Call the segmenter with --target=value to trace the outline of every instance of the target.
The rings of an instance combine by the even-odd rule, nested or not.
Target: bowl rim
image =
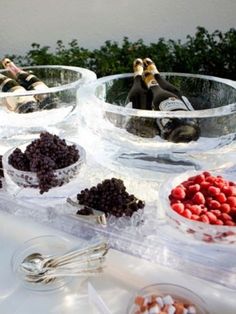
[[[165,282],[160,282],[162,283],[155,283],[145,286],[134,293],[130,299],[127,309],[127,314],[131,314],[131,312],[130,312],[134,304],[134,298],[139,295],[143,295],[145,294],[145,290],[149,289],[153,289],[158,288],[160,291],[161,293],[161,288],[174,288],[182,290],[184,294],[184,292],[188,293],[197,299],[198,303],[192,305],[195,305],[201,308],[207,314],[209,314],[207,307],[207,302],[200,296],[192,290],[183,286],[178,284]],[[177,293],[176,293],[177,295],[179,294]]]
[[[175,212],[171,207],[169,202],[168,202],[168,198],[173,187],[169,190],[169,194],[167,195],[163,195],[165,194],[160,192],[164,190],[170,181],[173,185],[175,180],[176,179],[181,176],[184,176],[188,174],[189,176],[201,174],[202,172],[207,171],[211,173],[213,172],[214,174],[214,170],[203,170],[197,171],[193,170],[191,171],[187,171],[183,173],[173,176],[166,181],[161,184],[158,193],[159,198],[161,201],[163,207],[165,202],[166,206],[168,204],[167,208],[164,208],[165,216],[168,218],[173,219],[173,218],[181,222],[182,223],[187,224],[190,229],[190,226],[197,227],[195,226],[201,227],[201,228],[205,234],[205,232],[206,227],[208,230],[208,234],[210,229],[211,229],[220,233],[227,232],[231,231],[236,232],[236,226],[219,225],[211,224],[207,224],[203,222],[189,219]],[[220,170],[216,170],[217,175]],[[222,175],[222,172],[219,172],[219,175]],[[180,183],[183,182],[182,178]],[[226,173],[226,175],[231,175],[227,173]]]
[[[95,72],[91,71],[91,70],[80,67],[73,66],[55,65],[39,65],[37,66],[23,66],[22,69],[45,69],[43,68],[52,69],[66,69],[78,74],[81,74],[81,77],[77,78],[75,81],[59,86],[54,87],[50,87],[49,86],[47,90],[38,91],[34,90],[28,90],[21,92],[16,93],[8,92],[0,92],[0,98],[23,96],[33,96],[48,93],[46,94],[59,92],[71,89],[78,87],[81,83],[88,83],[93,81],[96,80],[97,76],[96,76]],[[8,70],[4,69],[0,69],[0,73],[6,72]]]
[[[110,112],[115,113],[134,116],[139,117],[156,118],[173,117],[173,111],[156,111],[136,109],[119,106],[105,102],[100,98],[96,96],[96,88],[110,81],[119,79],[132,77],[134,73],[125,73],[121,74],[118,74],[107,76],[100,78],[81,87],[80,92],[80,96],[89,97],[94,97],[96,100],[101,102],[104,109]],[[209,118],[230,115],[236,111],[236,102],[224,106],[215,108],[198,110],[190,111],[174,111],[174,117],[179,118]],[[160,74],[164,75],[185,77],[190,78],[196,78],[225,84],[235,89],[236,91],[236,82],[232,80],[213,76],[197,74],[186,73],[170,72],[160,72]]]
[[[3,170],[9,170],[19,174],[20,175],[25,174],[23,175],[36,176],[36,172],[26,171],[18,170],[8,163],[8,158],[13,151],[17,148],[24,146],[24,147],[32,143],[33,142],[27,142],[17,146],[15,146],[6,151],[2,156]],[[54,172],[56,174],[60,171],[69,169],[77,164],[84,163],[86,158],[86,152],[84,148],[80,145],[79,144],[74,142],[66,141],[66,143],[70,145],[75,145],[77,149],[78,147],[79,153],[79,159],[74,163],[66,167],[58,169],[55,169]],[[8,169],[5,169],[7,168],[3,166],[6,164],[7,164]]]

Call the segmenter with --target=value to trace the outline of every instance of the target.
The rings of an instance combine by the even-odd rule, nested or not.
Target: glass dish
[[[10,180],[19,187],[24,188],[38,188],[38,179],[36,173],[28,171],[22,171],[15,168],[8,163],[8,159],[16,147],[14,147],[8,151],[4,154],[2,159],[5,176],[9,176]],[[71,165],[62,169],[58,169],[54,171],[55,176],[58,181],[58,186],[60,186],[70,182],[71,178],[72,179],[79,173],[82,166],[85,162],[86,157],[86,153],[83,147],[75,143],[67,142],[67,144],[72,145],[72,144],[76,145],[76,146],[79,151],[79,157],[78,161]],[[19,147],[23,152],[25,148],[30,142]]]
[[[161,185],[159,191],[159,197],[160,205],[163,211],[165,211],[166,217],[169,223],[174,227],[178,229],[182,232],[199,240],[206,242],[212,243],[231,244],[235,244],[236,240],[236,226],[214,225],[188,219],[177,213],[171,208],[169,198],[172,189],[190,177],[202,173],[200,172],[186,172],[173,178],[172,177]],[[231,181],[235,181],[234,175],[217,171],[219,172],[210,172],[214,175],[221,175],[222,177]]]
[[[196,309],[196,314],[209,314],[206,303],[204,300],[192,291],[188,289],[178,285],[167,283],[163,283],[159,284],[154,284],[146,287],[137,292],[134,297],[133,296],[131,300],[127,310],[127,314],[136,314],[134,302],[136,296],[150,297],[153,295],[157,295],[161,297],[168,295],[172,296],[175,299],[186,304],[194,305]]]
[[[204,168],[217,168],[221,163],[230,162],[235,151],[236,109],[236,85],[234,81],[209,76],[178,73],[161,73],[165,78],[177,86],[190,101],[195,111],[182,112],[138,110],[132,109],[126,98],[133,81],[133,74],[122,74],[104,77],[84,86],[80,89],[79,116],[81,120],[79,124],[81,140],[88,151],[94,154],[94,146],[96,146],[96,159],[102,164],[113,169],[141,177],[145,176],[161,181],[167,177],[169,173],[191,170],[198,170]],[[156,120],[161,118],[183,118],[196,119],[200,125],[201,135],[198,140],[187,143],[175,143],[164,140],[157,133]],[[134,132],[129,128],[132,120],[138,129]],[[224,148],[228,151],[222,151],[217,157],[215,152]],[[84,136],[85,132],[87,136],[85,140]]]
[[[24,275],[19,269],[20,266],[24,259],[29,255],[36,252],[45,255],[64,254],[67,250],[71,249],[71,245],[70,241],[63,237],[51,235],[46,235],[31,239],[27,241],[20,247],[16,250],[12,257],[11,263],[12,271],[23,284],[26,288],[38,291],[48,291],[60,288],[67,284],[71,281],[71,277],[59,277],[55,280],[47,284],[39,283],[32,283],[28,282],[24,279]]]
[[[78,99],[77,89],[81,86],[96,79],[96,74],[89,70],[77,67],[56,65],[45,65],[39,66],[24,67],[24,70],[32,72],[44,82],[49,88],[44,91],[40,91],[32,90],[19,93],[5,92],[0,92],[0,143],[7,145],[7,143],[14,140],[22,141],[30,134],[40,133],[40,131],[44,130],[48,127],[55,126],[60,123],[64,123],[72,114],[76,110]],[[18,113],[8,110],[4,104],[7,101],[14,101],[21,96],[27,97],[38,96],[41,95],[48,97],[52,103],[51,105],[37,111],[30,113]],[[0,74],[8,75],[7,70],[0,70]]]

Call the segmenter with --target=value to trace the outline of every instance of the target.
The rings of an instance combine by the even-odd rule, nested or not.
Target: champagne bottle
[[[179,98],[181,99],[182,97],[182,95],[179,89],[175,86],[163,78],[157,68],[154,62],[149,58],[145,58],[143,61],[144,65],[146,71],[150,72],[154,77],[155,79],[162,89],[166,90],[174,94]]]
[[[159,128],[161,137],[169,141],[178,143],[179,142],[189,142],[193,140],[197,140],[200,135],[200,129],[196,120],[195,119],[179,118],[165,118],[161,119],[157,119],[157,124]],[[182,110],[186,111],[190,110],[180,98],[175,94],[167,90],[164,90],[158,83],[151,72],[144,70],[144,80],[147,87],[152,92],[153,98],[153,106],[154,110],[165,111],[173,111]]]
[[[49,90],[49,87],[35,75],[24,70],[23,70],[15,65],[10,59],[6,58],[2,61],[4,68],[8,70],[19,83],[27,90],[45,91]],[[39,95],[35,95],[35,99],[39,102],[39,109],[50,109],[56,107],[56,99],[53,97],[49,96],[45,94],[37,94]]]
[[[142,59],[138,58],[138,59],[134,60],[133,65],[134,77],[133,84],[129,92],[128,96],[129,102],[130,100],[134,109],[148,110],[152,110],[152,94],[145,84],[142,77],[143,73],[143,63]],[[140,137],[151,138],[156,136],[159,132],[158,128],[154,120],[149,118],[139,117],[131,117],[128,122],[126,126],[126,130],[131,133]]]
[[[143,73],[143,63],[142,59],[138,58],[139,59],[134,60],[133,65],[134,77],[133,84],[129,92],[128,97],[129,101],[131,101],[132,105],[132,107],[136,109],[151,110],[151,96],[146,86],[143,81],[142,77]]]
[[[8,97],[4,98],[4,103],[9,110],[12,111],[20,113],[29,113],[37,110],[38,106],[36,101],[33,96],[15,96],[13,95],[12,97]],[[20,86],[16,81],[0,73],[0,91],[3,92],[8,92],[17,93],[22,92],[22,93],[26,91],[24,87]]]

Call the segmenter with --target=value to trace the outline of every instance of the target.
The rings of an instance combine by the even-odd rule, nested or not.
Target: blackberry
[[[107,215],[113,215],[117,217],[128,216],[132,216],[134,212],[140,209],[144,208],[145,204],[142,200],[138,200],[134,195],[127,192],[123,181],[119,179],[115,178],[110,178],[112,179],[107,179],[89,189],[85,189],[80,192],[77,196],[78,203],[82,205],[87,206],[96,210],[102,211]]]

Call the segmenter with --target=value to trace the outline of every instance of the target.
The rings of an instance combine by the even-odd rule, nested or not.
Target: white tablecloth
[[[42,235],[61,234],[59,231],[38,224],[29,220],[13,216],[0,211],[0,219],[1,223],[0,232],[0,314],[52,314],[99,313],[88,301],[87,288],[88,279],[79,280],[75,278],[65,287],[61,290],[48,292],[37,292],[29,290],[23,287],[12,272],[10,264],[11,258],[15,250],[27,240],[34,237]],[[165,268],[149,262],[114,250],[110,250],[107,256],[107,267],[104,274],[99,277],[89,279],[97,291],[105,301],[112,314],[125,314],[128,302],[133,293],[144,286],[154,283],[168,282],[182,285],[191,289],[205,299],[209,306],[209,312],[212,314],[236,314],[236,292],[214,284]],[[76,242],[76,239],[68,235],[65,236],[71,241]]]

